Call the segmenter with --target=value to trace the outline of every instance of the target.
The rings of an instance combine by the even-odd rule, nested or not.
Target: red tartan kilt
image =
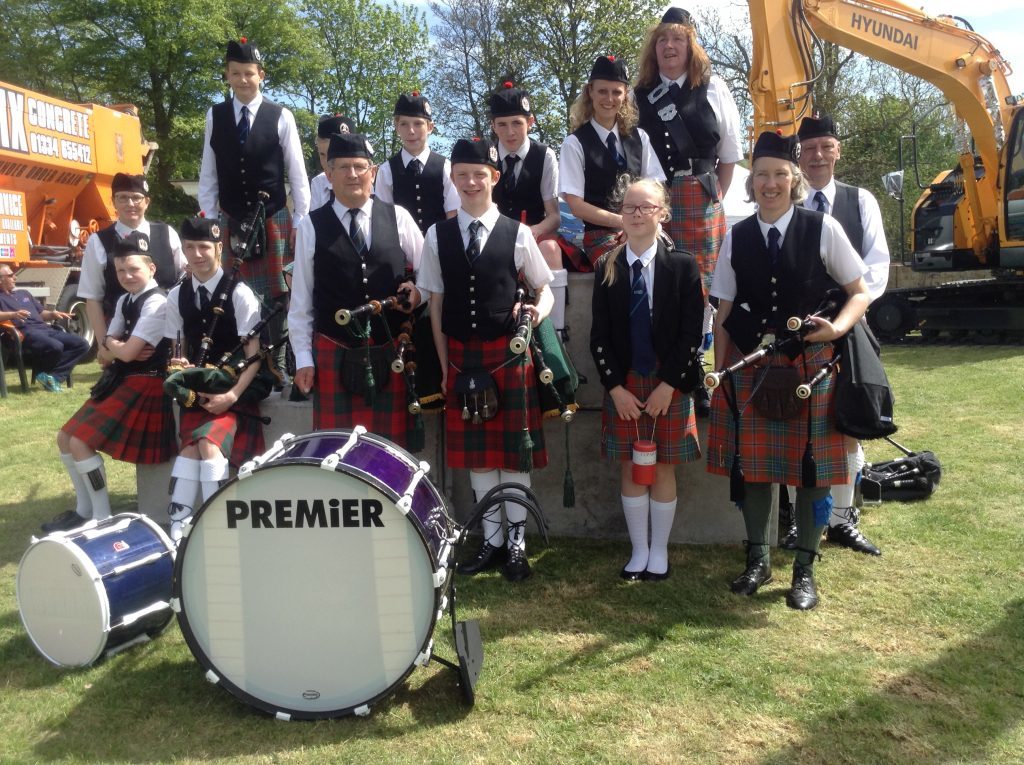
[[[536,383],[536,376],[529,350],[525,366],[519,359],[491,373],[499,391],[499,413],[492,419],[477,425],[463,419],[461,397],[453,391],[457,369],[468,370],[481,368],[490,371],[507,361],[512,355],[508,347],[509,338],[505,337],[489,341],[473,341],[464,344],[453,338],[448,339],[449,366],[445,415],[446,433],[446,455],[450,468],[502,469],[510,471],[521,471],[520,448],[524,425],[523,391],[526,391],[529,433],[534,443],[532,462],[533,468],[544,468],[548,462]]]
[[[610,395],[605,391],[602,413],[601,455],[614,460],[627,461],[632,459],[632,446],[637,437],[638,429],[640,439],[647,440],[652,437],[652,422],[655,426],[654,439],[658,446],[658,463],[677,464],[698,460],[701,456],[697,433],[697,427],[691,397],[675,390],[668,414],[657,417],[656,424],[645,414],[638,422],[619,418]],[[654,373],[645,377],[632,370],[627,375],[625,387],[641,400],[646,400],[661,381]]]
[[[673,179],[670,190],[671,218],[666,227],[677,249],[689,252],[695,256],[701,276],[705,296],[710,288],[719,250],[727,229],[723,205],[719,202],[712,202],[696,178],[683,176]]]
[[[408,447],[408,433],[414,417],[408,413],[409,396],[404,376],[390,371],[387,386],[375,392],[373,407],[369,405],[363,395],[351,395],[344,387],[340,368],[341,346],[322,334],[316,333],[314,339],[314,361],[316,376],[313,391],[313,425],[316,430],[350,429],[362,424],[367,430],[390,440],[404,448]]]
[[[287,290],[282,271],[285,265],[292,262],[290,243],[292,228],[291,213],[285,208],[267,218],[265,226],[266,246],[263,256],[256,260],[244,261],[240,268],[240,277],[253,291],[259,297],[266,300],[286,294]],[[229,273],[233,268],[234,254],[231,244],[231,235],[235,231],[240,238],[243,234],[237,230],[241,222],[228,218],[223,233],[224,252],[223,263],[225,271]]]
[[[187,446],[196,444],[200,439],[205,439],[217,446],[233,466],[237,467],[265,451],[262,424],[255,416],[246,415],[259,415],[259,406],[252,404],[236,404],[232,409],[220,415],[214,415],[201,408],[181,409],[179,434],[182,450]]]
[[[746,368],[733,376],[737,392],[737,401],[741,411],[740,442],[742,465],[747,482],[777,483],[802,486],[802,460],[806,445],[808,424],[806,410],[797,418],[786,421],[769,420],[759,415],[749,401],[754,384],[762,372],[763,365]],[[847,481],[846,453],[843,436],[835,429],[833,393],[834,389],[834,374],[814,387],[810,401],[812,410],[812,451],[817,467],[817,486],[826,486]],[[730,475],[734,451],[733,415],[727,404],[725,387],[732,385],[727,381],[712,395],[712,409],[709,422],[707,471],[721,475]],[[785,355],[774,358],[771,364],[798,366],[802,380],[811,377],[832,357],[832,344],[817,343],[808,347],[806,378],[803,372],[803,362],[799,356],[791,362]],[[729,363],[737,362],[741,356],[735,348]]]
[[[588,229],[584,232],[583,249],[591,265],[594,266],[601,257],[615,249],[619,245],[618,236],[618,231],[612,229],[601,228],[597,229]]]
[[[137,464],[158,464],[170,460],[177,452],[174,430],[174,421],[170,399],[163,394],[163,377],[137,375],[128,375],[102,402],[89,398],[62,428],[63,432],[82,441],[95,450],[104,452],[114,459]]]

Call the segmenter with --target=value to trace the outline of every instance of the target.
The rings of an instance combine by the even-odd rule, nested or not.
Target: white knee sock
[[[506,502],[504,506],[506,519],[508,526],[508,547],[516,547],[520,550],[525,552],[525,529],[528,516],[528,510],[518,503]],[[531,485],[529,473],[500,470],[500,483],[517,483],[529,489]],[[509,489],[509,493],[514,493],[525,496],[524,492]]]
[[[833,499],[833,507],[829,522],[830,527],[854,521],[853,509],[856,482],[863,464],[863,454],[858,443],[858,450],[847,453],[847,466],[849,479],[847,483],[832,486],[831,491]]]
[[[502,547],[504,543],[504,535],[502,526],[501,503],[497,503],[488,508],[482,519],[482,529],[484,540],[496,547]],[[481,500],[485,494],[500,483],[500,472],[496,469],[484,473],[470,472],[470,481],[477,503]]]
[[[632,552],[630,560],[625,567],[626,571],[639,572],[646,570],[649,558],[649,537],[648,520],[650,513],[649,493],[636,497],[620,496],[622,506],[632,547]]]
[[[203,460],[200,464],[200,477],[203,501],[206,502],[229,476],[229,461],[224,456]]]
[[[92,520],[103,520],[110,517],[111,512],[103,459],[98,453],[85,460],[75,462],[74,467],[82,478],[86,488],[92,508]]]
[[[171,521],[171,539],[176,542],[181,539],[183,525],[193,514],[200,485],[200,460],[179,456],[175,461],[172,467],[172,484],[170,500],[168,511]]]
[[[75,512],[82,518],[88,520],[92,515],[92,503],[89,492],[86,485],[86,480],[76,467],[76,463],[72,455],[67,453],[60,453],[60,458],[71,479],[76,495],[76,505]]]
[[[702,334],[706,335],[713,331],[713,326],[716,309],[708,303],[705,302]]]
[[[666,572],[669,564],[667,547],[673,523],[677,505],[677,498],[667,502],[659,502],[652,499],[650,503],[651,523],[651,543],[647,571],[653,574],[662,574]]]
[[[553,325],[556,330],[563,330],[565,326],[565,315],[566,299],[568,283],[568,272],[564,269],[552,270],[553,280],[550,285],[554,298],[554,304],[550,316]]]

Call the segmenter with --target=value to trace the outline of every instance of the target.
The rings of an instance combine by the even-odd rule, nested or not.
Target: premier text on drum
[[[381,515],[384,507],[378,499],[343,499],[331,498],[326,502],[322,499],[298,499],[254,500],[250,501],[230,500],[226,502],[228,528],[233,529],[248,521],[252,528],[299,528],[384,527]]]

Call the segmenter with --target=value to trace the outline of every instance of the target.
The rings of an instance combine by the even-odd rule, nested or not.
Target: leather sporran
[[[121,383],[124,377],[124,368],[122,364],[116,360],[105,368],[97,381],[90,390],[90,396],[95,402],[100,402],[110,396],[113,392]]]
[[[796,389],[802,382],[798,368],[791,366],[773,366],[764,368],[760,382],[753,396],[752,403],[756,411],[763,417],[770,420],[781,421],[792,420],[805,414],[807,402],[796,395]]]
[[[496,383],[492,375],[484,369],[463,371],[456,374],[454,385],[454,390],[460,397],[462,405],[462,420],[472,420],[473,424],[478,424],[492,419],[498,414],[498,392]]]
[[[370,346],[369,349],[361,347],[343,349],[339,360],[342,385],[349,394],[366,396],[371,390],[370,385],[372,381],[372,392],[380,391],[387,387],[391,374],[390,365],[396,354],[391,346]],[[368,380],[367,369],[368,365],[373,379]]]

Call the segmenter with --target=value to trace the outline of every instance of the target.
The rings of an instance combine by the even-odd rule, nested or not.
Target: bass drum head
[[[98,572],[91,560],[75,544],[59,539],[44,538],[31,545],[22,557],[17,576],[17,599],[23,625],[37,650],[49,661],[59,666],[86,666],[92,664],[101,654],[106,643],[110,617],[109,603]]]
[[[269,463],[242,480],[236,478],[222,488],[199,510],[177,553],[173,595],[180,600],[179,623],[189,647],[213,680],[247,703],[269,713],[305,720],[348,715],[385,696],[410,673],[432,634],[439,597],[433,585],[433,562],[420,528],[398,510],[394,491],[344,472],[325,471],[317,464]]]

